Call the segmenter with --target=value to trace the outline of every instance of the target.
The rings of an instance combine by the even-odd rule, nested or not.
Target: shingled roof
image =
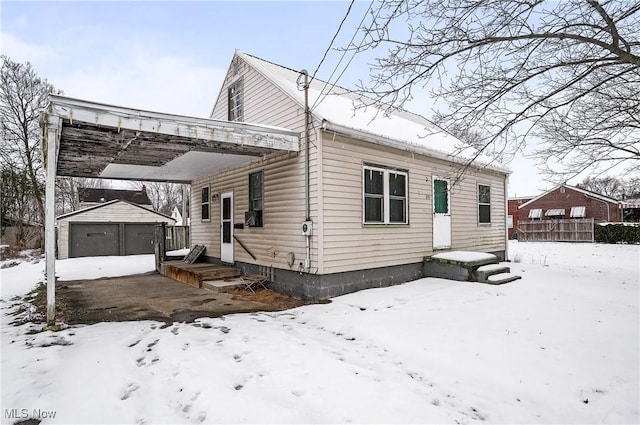
[[[84,203],[102,203],[117,200],[121,200],[140,205],[152,205],[150,200],[145,190],[128,190],[106,189],[84,188],[79,188],[78,190],[79,202]]]

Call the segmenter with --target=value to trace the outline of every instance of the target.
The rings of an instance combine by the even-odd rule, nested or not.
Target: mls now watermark
[[[11,409],[4,409],[4,417],[7,419],[40,419],[55,418],[57,411],[53,410],[46,410],[34,408],[35,409],[20,408],[15,408]]]

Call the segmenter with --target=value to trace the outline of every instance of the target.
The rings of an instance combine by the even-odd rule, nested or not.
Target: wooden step
[[[163,275],[173,279],[193,286],[201,289],[203,281],[221,280],[239,277],[242,273],[239,269],[229,266],[217,265],[210,263],[201,263],[187,264],[181,261],[163,263],[161,269]]]

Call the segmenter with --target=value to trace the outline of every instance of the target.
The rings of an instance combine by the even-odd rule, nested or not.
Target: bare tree
[[[413,98],[414,92],[429,87],[434,98],[446,104],[441,123],[445,129],[479,129],[478,155],[487,151],[507,157],[526,145],[533,135],[542,140],[537,156],[546,172],[555,175],[556,180],[566,180],[586,170],[605,169],[624,164],[632,171],[640,171],[640,3],[628,1],[568,0],[562,1],[527,0],[384,0],[374,12],[371,24],[364,27],[366,42],[348,48],[358,51],[387,47],[388,54],[378,58],[372,65],[372,83],[361,87],[361,91],[386,108],[401,107]]]
[[[3,165],[0,170],[0,199],[1,203],[0,210],[0,220],[2,224],[0,227],[0,233],[4,242],[6,227],[12,228],[16,246],[19,250],[25,248],[29,242],[35,240],[40,237],[40,229],[37,225],[38,221],[38,212],[33,195],[32,183],[27,174],[23,172],[19,172],[12,168]]]
[[[77,210],[80,205],[78,193],[78,189],[83,188],[105,189],[110,187],[110,185],[107,181],[103,179],[76,177],[60,177],[56,179],[56,215],[62,214]]]
[[[154,210],[166,215],[171,215],[174,208],[182,204],[182,186],[179,184],[164,182],[136,182],[132,184],[138,190],[142,190],[144,185],[147,194],[152,204]]]
[[[577,184],[576,187],[587,190],[615,199],[621,199],[624,193],[624,182],[617,178],[608,176],[601,178],[594,178],[590,177],[585,179],[582,183]]]
[[[576,185],[576,187],[591,191],[617,200],[622,200],[630,198],[640,197],[640,178],[632,178],[626,179],[609,176],[598,178],[588,177],[582,182]]]
[[[40,132],[39,121],[41,111],[45,108],[49,94],[54,91],[54,87],[45,80],[38,77],[35,71],[29,63],[23,64],[15,63],[5,56],[1,56],[0,85],[0,162],[3,171],[8,170],[14,176],[23,176],[18,179],[12,189],[26,192],[16,194],[16,199],[29,198],[29,203],[36,211],[36,223],[44,224],[45,215],[44,202],[44,177],[43,162],[40,150]],[[20,208],[17,204],[13,211],[6,211],[16,219],[22,219]]]

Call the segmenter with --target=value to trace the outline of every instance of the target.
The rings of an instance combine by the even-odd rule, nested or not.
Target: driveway
[[[90,280],[64,281],[57,282],[56,299],[59,319],[69,324],[90,324],[108,321],[159,320],[167,323],[180,322],[191,322],[200,317],[218,317],[226,314],[262,311],[276,311],[294,307],[303,304],[297,300],[269,291],[259,291],[255,294],[238,289],[227,292],[205,288],[198,289],[155,273]]]

